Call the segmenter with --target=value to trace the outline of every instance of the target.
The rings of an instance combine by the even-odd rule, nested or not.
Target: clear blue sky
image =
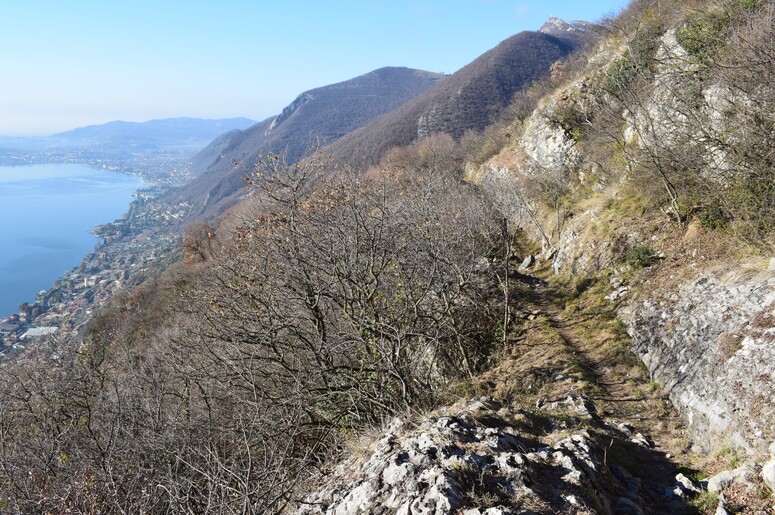
[[[11,0],[0,3],[0,64],[0,134],[49,133],[84,125],[120,119],[137,121],[178,116],[214,118],[244,116],[260,120],[277,113],[299,93],[307,89],[345,80],[383,66],[406,66],[450,74],[516,32],[537,29],[551,15],[566,19],[595,20],[624,8],[628,0],[380,0],[340,1],[186,0]]]

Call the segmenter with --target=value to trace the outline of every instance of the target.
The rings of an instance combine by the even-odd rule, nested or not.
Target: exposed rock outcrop
[[[339,464],[297,507],[300,514],[396,513],[401,514],[444,514],[453,513],[498,515],[503,514],[554,513],[587,514],[622,513],[643,514],[640,494],[641,480],[619,466],[606,463],[605,452],[588,430],[548,434],[545,441],[539,441],[513,424],[518,419],[540,418],[539,414],[522,411],[510,417],[500,404],[488,397],[484,397],[447,409],[414,427],[398,418],[392,422],[383,436],[360,457],[354,457]],[[677,509],[685,505],[677,497],[672,506]]]
[[[679,210],[676,191],[667,192],[661,210],[668,216],[660,222],[626,222],[636,210],[627,211],[623,185],[635,174],[644,172],[638,153],[669,161],[679,155],[692,154],[692,173],[722,187],[743,158],[727,150],[748,133],[737,128],[727,137],[730,127],[745,127],[750,102],[744,93],[734,93],[718,79],[697,80],[703,62],[682,46],[681,25],[653,34],[654,49],[646,58],[652,67],[639,78],[640,93],[627,92],[621,101],[614,101],[610,81],[621,63],[637,67],[631,49],[603,46],[590,58],[585,74],[544,99],[525,124],[519,142],[485,166],[483,184],[510,209],[526,234],[551,253],[554,272],[573,276],[603,273],[612,278],[607,298],[614,306],[633,340],[635,353],[643,360],[653,379],[663,385],[681,415],[687,420],[695,445],[705,450],[728,446],[761,457],[775,436],[775,274],[760,267],[756,273],[734,265],[723,271],[706,269],[680,256],[673,256],[678,273],[660,279],[660,287],[639,289],[621,279],[638,267],[658,263],[665,255],[651,250],[654,245],[669,251],[668,232],[687,230],[675,222],[684,222],[688,214]],[[617,129],[617,159],[601,165],[592,148],[599,142],[585,140],[584,133],[610,115],[624,123]],[[653,175],[656,189],[672,188],[668,178]],[[650,253],[639,262],[629,263],[628,253],[638,250]],[[576,195],[575,204],[563,213],[562,195]],[[614,173],[601,172],[601,167],[618,170]],[[580,199],[587,190],[592,200]]]
[[[761,454],[775,437],[775,302],[775,276],[768,274],[745,278],[739,273],[718,273],[708,272],[685,284],[635,302],[622,311],[622,316],[634,341],[634,349],[646,365],[654,379],[665,385],[675,406],[688,422],[697,444],[707,448],[727,443]]]

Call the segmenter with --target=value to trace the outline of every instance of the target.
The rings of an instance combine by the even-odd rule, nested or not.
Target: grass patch
[[[719,493],[704,491],[690,500],[689,501],[689,507],[699,514],[714,513],[719,503]]]

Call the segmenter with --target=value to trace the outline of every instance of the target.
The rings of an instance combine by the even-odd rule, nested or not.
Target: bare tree
[[[377,420],[392,412],[423,406],[430,401],[437,386],[461,370],[470,375],[480,365],[488,350],[478,342],[485,322],[474,301],[486,282],[474,273],[475,258],[495,242],[493,230],[488,226],[486,206],[447,167],[452,165],[446,147],[452,141],[435,139],[415,147],[411,167],[395,167],[385,176],[365,181],[345,170],[328,177],[320,155],[293,167],[285,166],[280,156],[268,159],[259,170],[264,215],[237,230],[234,249],[227,249],[208,280],[217,286],[208,298],[198,299],[197,308],[204,323],[202,336],[222,346],[228,358],[219,355],[221,366],[237,368],[242,359],[261,370],[257,376],[273,378],[260,386],[263,394],[276,401],[289,384],[297,384],[309,401],[305,410],[311,422],[322,424],[363,423]]]

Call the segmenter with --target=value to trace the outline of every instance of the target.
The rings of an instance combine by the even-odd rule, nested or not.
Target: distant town
[[[67,272],[48,289],[37,293],[35,302],[20,304],[19,312],[0,320],[0,356],[22,353],[25,349],[49,339],[76,333],[89,321],[92,315],[116,293],[139,282],[162,261],[175,258],[174,253],[178,249],[179,231],[174,229],[185,216],[191,207],[184,202],[172,206],[162,199],[165,192],[190,178],[185,159],[175,152],[161,156],[142,155],[120,160],[98,158],[87,152],[52,153],[48,152],[0,152],[0,164],[78,163],[116,172],[133,174],[141,177],[149,184],[136,192],[126,214],[120,219],[94,227],[93,232],[101,241],[95,245],[94,251],[86,255],[78,266]]]
[[[189,180],[191,176],[187,163],[187,159],[190,155],[190,148],[165,147],[162,151],[154,152],[141,152],[131,153],[84,149],[63,151],[59,150],[4,150],[0,148],[0,166],[19,166],[36,164],[63,163],[84,164],[99,169],[107,170],[139,176],[151,184],[166,188],[183,184]]]

